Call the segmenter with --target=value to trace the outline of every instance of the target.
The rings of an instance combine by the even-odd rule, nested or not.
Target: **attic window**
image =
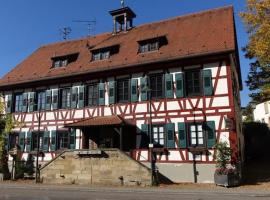
[[[92,50],[92,61],[97,61],[109,59],[113,54],[117,54],[119,51],[119,45],[113,45],[113,46],[102,48]]]
[[[71,54],[63,56],[56,57],[52,58],[53,63],[52,64],[52,68],[57,68],[64,67],[71,63],[76,61],[78,57],[79,53],[74,53],[76,54]]]
[[[143,44],[140,44],[139,51],[140,53],[144,53],[152,51],[155,51],[159,49],[159,42],[157,41],[153,42],[151,42]]]
[[[95,61],[109,59],[110,55],[110,51],[109,50],[105,51],[93,52],[92,56],[92,60]]]
[[[138,41],[139,45],[139,53],[143,53],[155,51],[159,50],[160,47],[167,44],[168,43],[166,37],[167,36],[160,36],[162,37],[158,37],[144,40]]]

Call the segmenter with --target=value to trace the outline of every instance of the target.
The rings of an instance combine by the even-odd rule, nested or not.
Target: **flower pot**
[[[239,176],[236,174],[228,173],[230,174],[219,174],[215,173],[214,176],[214,181],[216,185],[228,187],[237,186],[239,185]]]

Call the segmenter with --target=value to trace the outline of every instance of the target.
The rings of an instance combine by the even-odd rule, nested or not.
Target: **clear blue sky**
[[[115,9],[120,7],[120,0],[9,0],[0,2],[0,77],[1,77],[28,56],[40,46],[46,44],[62,40],[59,32],[59,28],[68,26],[73,29],[69,37],[71,39],[79,38],[87,35],[87,25],[73,22],[75,20],[97,20],[96,29],[96,34],[112,30],[112,21],[111,17],[108,13],[109,10]],[[156,21],[203,10],[229,5],[233,5],[235,10],[236,25],[239,49],[247,44],[248,38],[241,20],[237,14],[245,9],[245,0],[126,0],[126,5],[130,6],[138,16],[135,21],[135,25]],[[249,68],[249,61],[244,58],[240,50],[240,56],[243,82],[246,79]],[[244,83],[244,89],[241,93],[242,105],[245,106],[249,101],[248,90]]]

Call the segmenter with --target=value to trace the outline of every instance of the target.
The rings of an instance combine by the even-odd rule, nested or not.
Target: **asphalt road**
[[[68,186],[51,186],[37,185],[0,184],[0,200],[257,200],[270,200],[270,192],[262,192],[254,191],[256,192],[238,191],[236,192],[229,189],[220,191],[209,190],[183,189],[173,189],[151,188],[112,188],[98,187],[92,188],[88,187]]]

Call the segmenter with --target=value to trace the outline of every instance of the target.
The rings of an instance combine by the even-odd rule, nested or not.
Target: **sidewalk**
[[[259,195],[261,194],[266,195],[270,197],[270,182],[266,183],[263,183],[255,185],[244,185],[237,187],[233,187],[229,188],[217,186],[214,184],[203,184],[185,183],[165,185],[162,184],[158,186],[148,187],[142,187],[130,186],[132,187],[124,186],[99,186],[93,185],[95,186],[75,185],[55,185],[37,184],[32,180],[30,181],[5,181],[0,183],[0,188],[26,188],[53,190],[91,191],[111,191],[118,190],[116,191],[135,192],[160,192],[164,191],[173,193],[178,192],[211,193],[227,193],[246,194],[255,195],[255,194]]]

